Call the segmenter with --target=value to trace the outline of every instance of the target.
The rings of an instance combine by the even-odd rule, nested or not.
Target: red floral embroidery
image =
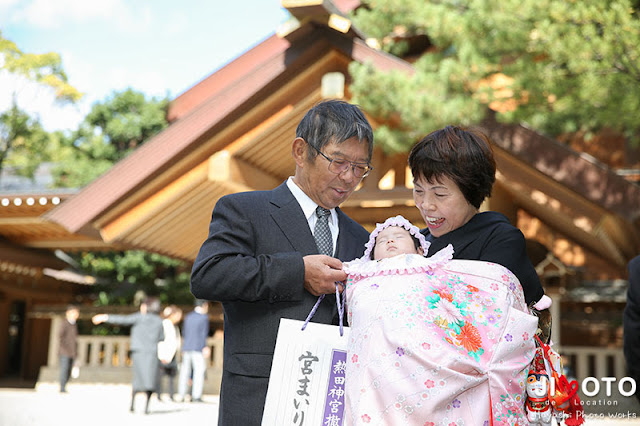
[[[434,291],[434,292],[443,299],[447,300],[450,302],[454,301],[453,300],[453,295],[442,290],[438,289]]]
[[[480,334],[477,328],[470,324],[465,324],[462,328],[460,334],[456,338],[461,345],[467,350],[471,352],[475,352],[482,347],[482,342]]]

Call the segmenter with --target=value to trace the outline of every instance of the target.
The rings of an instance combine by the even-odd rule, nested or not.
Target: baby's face
[[[376,243],[374,249],[374,259],[378,260],[395,256],[401,254],[419,254],[421,250],[417,250],[412,237],[408,230],[398,226],[390,226],[381,231],[376,238]]]

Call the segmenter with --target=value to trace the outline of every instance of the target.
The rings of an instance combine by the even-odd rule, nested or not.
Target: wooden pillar
[[[105,343],[104,354],[104,358],[102,366],[106,366],[110,367],[113,366],[113,360],[117,343],[118,342],[109,341]]]
[[[0,292],[0,348],[5,348],[4,350],[0,350],[0,377],[4,376],[7,370],[8,361],[8,351],[7,351],[9,340],[8,330],[9,324],[9,311],[10,301],[8,296],[4,293]]]
[[[89,340],[83,338],[80,335],[78,339],[77,355],[78,353],[77,362],[79,367],[85,366],[88,362],[89,344]]]
[[[407,178],[408,154],[404,153],[398,154],[393,158],[393,166],[395,173],[395,183],[394,187],[399,188],[405,187],[406,180]]]
[[[95,337],[90,340],[90,345],[89,366],[96,366],[100,365],[100,360],[101,342],[99,337]]]
[[[502,188],[500,184],[495,184],[492,192],[492,196],[481,205],[480,211],[490,210],[499,212],[503,214],[508,218],[512,225],[517,226],[517,213],[518,209],[510,195],[507,191]]]
[[[29,351],[31,347],[30,344],[32,339],[33,329],[33,321],[29,315],[33,306],[33,297],[27,296],[25,299],[25,306],[23,322],[23,333],[21,345],[21,358],[20,377],[23,379],[30,379],[29,373],[31,368],[29,361]]]
[[[59,353],[59,335],[62,324],[62,316],[57,315],[52,318],[50,331],[49,338],[48,359],[47,364],[50,367],[57,367],[59,362],[58,351]]]
[[[551,313],[552,317],[551,338],[552,342],[559,347],[561,346],[561,330],[560,326],[561,322],[560,304],[562,299],[562,295],[557,292],[551,292],[546,294],[552,299],[552,304],[550,308]]]

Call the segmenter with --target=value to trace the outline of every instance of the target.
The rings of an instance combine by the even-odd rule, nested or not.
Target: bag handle
[[[346,289],[343,289],[342,296],[342,301],[340,295],[338,285],[342,285],[344,286],[342,282],[335,281],[336,304],[338,308],[339,320],[339,326],[340,336],[343,336],[343,324],[344,308],[346,301]],[[326,294],[322,294],[318,299],[314,306],[307,317],[301,329],[301,330],[305,330],[306,326],[314,315],[321,302],[324,298]]]

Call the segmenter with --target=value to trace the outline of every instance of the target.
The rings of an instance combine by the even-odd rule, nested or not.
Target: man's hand
[[[303,258],[305,268],[304,285],[305,289],[315,296],[323,294],[331,294],[335,293],[335,281],[343,281],[347,278],[347,274],[342,271],[342,262],[338,259],[324,255],[310,255]],[[339,291],[342,292],[343,288],[339,285]]]

